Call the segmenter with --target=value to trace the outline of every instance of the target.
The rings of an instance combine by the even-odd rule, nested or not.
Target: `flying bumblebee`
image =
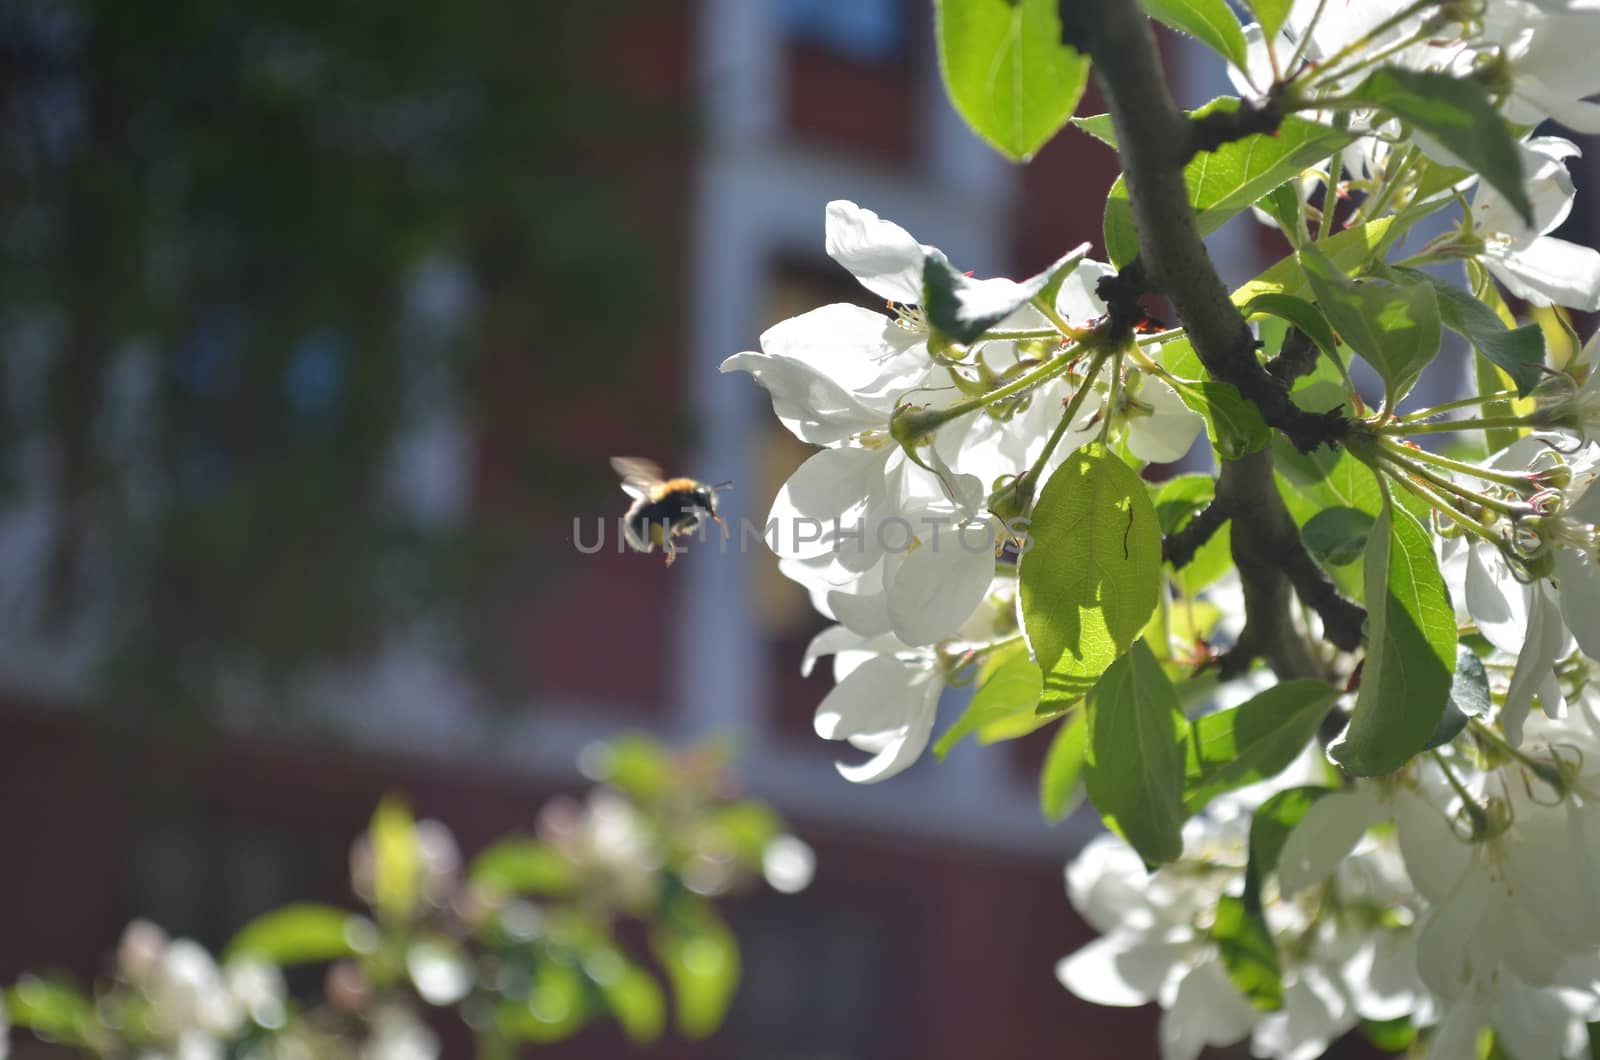
[[[680,550],[673,543],[672,538],[697,532],[708,518],[721,526],[724,542],[730,535],[726,523],[716,512],[718,490],[730,488],[731,482],[709,486],[687,477],[665,478],[657,464],[641,458],[612,457],[610,463],[622,480],[622,489],[634,500],[624,517],[623,536],[628,545],[637,551],[651,552],[658,544],[665,549],[667,567],[671,566]]]

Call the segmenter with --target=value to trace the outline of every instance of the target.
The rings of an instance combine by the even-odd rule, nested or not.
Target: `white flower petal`
[[[864,525],[867,508],[883,494],[886,452],[850,446],[823,449],[807,459],[781,487],[767,516],[772,529],[766,541],[777,555],[805,558],[854,547],[871,548],[873,538],[870,527]],[[839,534],[849,534],[849,539],[841,543]]]
[[[1150,463],[1168,463],[1181,459],[1189,450],[1204,427],[1204,418],[1186,406],[1174,390],[1162,380],[1147,376],[1138,389],[1137,400],[1152,407],[1151,415],[1129,415],[1128,447],[1135,456]]]
[[[1591,557],[1570,549],[1559,549],[1556,554],[1556,572],[1559,585],[1559,606],[1566,626],[1584,653],[1594,659],[1600,659],[1600,565]]]
[[[1159,1034],[1163,1060],[1194,1060],[1205,1046],[1224,1046],[1240,1041],[1261,1016],[1231,983],[1217,961],[1208,959],[1195,967],[1180,983],[1172,1005],[1161,1017]]]
[[[1600,251],[1549,236],[1541,236],[1522,248],[1488,246],[1483,253],[1483,263],[1515,295],[1539,306],[1557,305],[1592,312],[1600,309]]]
[[[834,625],[816,634],[809,643],[804,653],[801,666],[802,676],[809,676],[812,672],[816,662],[820,657],[834,654],[852,647],[859,647],[864,641],[862,635],[842,625]]]
[[[1472,954],[1490,906],[1492,885],[1484,871],[1480,848],[1475,848],[1470,865],[1459,877],[1454,888],[1432,911],[1423,927],[1418,948],[1418,967],[1423,980],[1434,994],[1447,1001],[1459,998],[1470,988],[1475,970]]]
[[[747,371],[770,394],[775,413],[784,426],[802,440],[817,445],[836,446],[867,429],[887,429],[888,415],[867,405],[810,366],[796,360],[745,351],[729,357],[721,365],[722,372]]]
[[[775,324],[762,334],[760,341],[761,352],[802,362],[852,394],[878,396],[883,390],[909,387],[926,374],[929,366],[924,336],[900,327],[893,319],[881,313],[850,304],[830,304]],[[874,402],[875,407],[888,411],[889,402]]]
[[[909,645],[932,644],[953,634],[981,603],[995,574],[994,544],[996,537],[992,522],[983,520],[965,524],[959,529],[945,524],[934,530],[922,527],[923,541],[900,562],[888,585],[888,611],[892,630]]]
[[[1525,643],[1528,631],[1528,608],[1525,587],[1514,575],[1499,550],[1483,542],[1473,541],[1466,550],[1465,600],[1468,611],[1485,637],[1496,647],[1511,654],[1517,654]]]
[[[1433,902],[1441,901],[1450,894],[1462,874],[1467,871],[1472,852],[1470,847],[1456,838],[1442,812],[1420,795],[1403,789],[1394,793],[1390,801],[1407,873],[1425,898]]]
[[[854,783],[874,783],[891,778],[914,764],[927,747],[937,710],[937,702],[941,682],[926,681],[918,689],[922,695],[920,702],[915,703],[903,726],[888,732],[875,734],[870,746],[860,737],[849,737],[853,745],[874,751],[873,759],[858,765],[836,763],[836,769],[845,779]]]
[[[1285,895],[1295,894],[1328,878],[1355,847],[1365,833],[1381,817],[1378,801],[1369,790],[1364,788],[1324,796],[1313,804],[1291,832],[1281,851],[1278,866],[1280,888]]]
[[[1124,1007],[1140,1006],[1154,1000],[1162,982],[1182,956],[1184,948],[1180,945],[1148,939],[1141,936],[1115,933],[1094,940],[1073,953],[1059,960],[1056,966],[1056,976],[1063,986],[1079,998],[1096,1004]]]
[[[825,247],[829,256],[852,273],[864,286],[887,301],[914,304],[922,303],[922,270],[927,248],[920,244],[904,229],[849,201],[836,200],[827,204]]]
[[[856,735],[887,732],[902,727],[923,696],[923,688],[913,686],[913,673],[905,663],[891,655],[870,658],[837,684],[817,708],[813,724],[817,735],[825,739],[840,740]]]

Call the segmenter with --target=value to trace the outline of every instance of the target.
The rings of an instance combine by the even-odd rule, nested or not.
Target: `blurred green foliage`
[[[540,385],[558,392],[615,374],[633,314],[647,290],[647,250],[621,217],[604,137],[645,139],[663,124],[617,93],[597,61],[608,28],[638,5],[546,5],[505,1],[228,4],[181,0],[152,12],[113,0],[18,0],[0,9],[0,342],[5,481],[12,504],[48,502],[53,518],[43,620],[59,626],[90,613],[111,637],[110,678],[119,700],[196,713],[223,677],[280,685],[310,662],[360,653],[394,620],[463,605],[526,537],[526,525],[495,525],[483,514],[449,527],[422,525],[386,497],[384,476],[398,428],[437,401],[477,423],[509,360],[536,361]],[[556,437],[535,418],[508,449],[512,481],[530,491],[554,488],[536,462]],[[602,313],[615,351],[609,362],[566,352]],[[455,299],[464,311],[443,327],[427,307]],[[43,466],[43,499],[21,468]]]
[[[635,1044],[655,1041],[671,1026],[684,1038],[706,1038],[722,1024],[740,976],[739,944],[714,903],[749,888],[761,877],[781,892],[799,891],[811,880],[812,855],[767,805],[738,798],[726,750],[708,745],[673,754],[645,738],[629,737],[587,751],[585,769],[599,784],[584,801],[561,796],[544,805],[533,834],[501,838],[464,866],[454,840],[442,823],[414,818],[401,797],[385,797],[351,851],[351,882],[365,912],[314,903],[294,903],[259,916],[237,932],[218,962],[192,940],[172,940],[147,920],[129,925],[108,974],[86,992],[66,978],[25,977],[0,997],[0,1010],[17,1026],[89,1056],[229,1056],[262,1058],[438,1055],[439,1045],[425,1010],[452,1009],[472,1035],[479,1057],[515,1056],[523,1047],[566,1039],[596,1020],[612,1019]],[[292,997],[282,971],[308,964],[327,968],[320,996]],[[648,939],[646,952],[630,952],[630,940]],[[0,1019],[0,1055],[5,1054],[5,1025]]]

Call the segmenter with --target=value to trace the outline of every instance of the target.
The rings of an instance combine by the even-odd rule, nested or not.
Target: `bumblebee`
[[[667,567],[672,565],[679,551],[671,539],[698,531],[708,518],[720,525],[725,542],[729,535],[727,524],[717,513],[717,491],[731,487],[731,482],[709,486],[687,477],[665,478],[657,464],[641,458],[612,457],[610,463],[622,480],[622,489],[634,500],[623,520],[623,535],[627,544],[637,551],[650,552],[658,545],[664,547]]]

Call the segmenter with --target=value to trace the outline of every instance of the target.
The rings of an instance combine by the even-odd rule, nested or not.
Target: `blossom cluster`
[[[939,697],[956,660],[1017,638],[1015,558],[1023,523],[990,496],[1020,481],[1041,482],[1081,445],[1114,436],[1135,460],[1166,464],[1186,455],[1205,424],[1166,380],[1172,378],[1153,358],[1160,344],[1146,343],[1142,366],[1126,365],[1115,379],[1063,345],[1062,327],[1090,325],[1107,312],[1096,283],[1116,270],[1092,260],[1079,261],[1048,306],[1022,304],[997,324],[978,350],[937,349],[921,301],[925,262],[938,251],[854,202],[834,201],[826,210],[826,252],[887,304],[887,313],[836,303],[779,323],[761,335],[761,350],[729,356],[722,370],[747,372],[769,392],[777,418],[802,441],[821,446],[778,491],[768,519],[782,526],[808,520],[825,530],[814,542],[775,541],[781,572],[806,588],[817,611],[838,624],[818,635],[805,656],[807,673],[821,655],[833,655],[836,686],[815,714],[818,735],[871,753],[869,761],[838,767],[847,778],[862,782],[886,779],[912,765],[928,745]],[[925,446],[902,446],[896,420],[910,412],[947,417]],[[868,529],[891,524],[923,528],[904,550],[886,550]],[[1002,547],[982,550],[961,547],[963,541],[987,539]]]
[[[1115,833],[1092,841],[1067,870],[1070,898],[1101,937],[1061,962],[1060,980],[1078,996],[1107,1005],[1161,1005],[1163,1057],[1178,1060],[1248,1038],[1255,1055],[1310,1060],[1358,1026],[1384,1043],[1455,1059],[1492,1047],[1520,1060],[1587,1055],[1586,1025],[1600,1018],[1600,696],[1591,684],[1600,650],[1600,338],[1578,353],[1564,311],[1600,311],[1600,251],[1553,236],[1573,210],[1572,141],[1532,132],[1549,118],[1580,134],[1600,132],[1599,8],[1588,0],[1476,3],[1298,0],[1273,9],[1273,30],[1244,26],[1245,56],[1230,71],[1245,103],[1335,133],[1333,152],[1256,201],[1256,218],[1280,230],[1295,253],[1234,295],[1269,356],[1286,347],[1284,320],[1321,355],[1291,396],[1306,411],[1338,408],[1348,419],[1339,450],[1275,453],[1283,498],[1339,591],[1367,607],[1365,655],[1318,642],[1327,617],[1310,604],[1289,617],[1346,733],[1332,742],[1312,724],[1297,764],[1276,778],[1219,793],[1183,775],[1182,855],[1172,856],[1089,793]],[[820,538],[774,551],[831,625],[807,649],[804,669],[832,654],[836,683],[816,711],[816,732],[867,754],[838,766],[851,781],[880,781],[913,765],[931,743],[942,691],[977,682],[979,697],[935,749],[975,729],[1003,739],[1055,721],[1068,778],[1083,768],[1083,717],[1111,670],[1063,675],[1040,649],[1049,607],[1030,604],[1007,528],[1029,517],[1055,472],[1090,447],[1142,473],[1167,542],[1211,498],[1209,483],[1149,468],[1184,458],[1203,431],[1223,460],[1267,446],[1224,383],[1210,382],[1181,327],[1132,334],[1112,310],[1119,271],[1076,254],[1030,280],[956,278],[942,253],[852,202],[828,205],[825,247],[888,311],[833,304],[776,325],[722,367],[747,372],[769,393],[779,421],[818,450],[779,491],[771,516],[838,526],[933,516],[928,526],[1000,528],[993,555],[955,548],[935,529],[899,555]],[[1163,573],[1157,607],[1107,657],[1127,659],[1136,638],[1164,684],[1202,671],[1240,635],[1240,585],[1225,544]],[[1410,412],[1402,405],[1447,327],[1473,346],[1477,394]],[[1499,163],[1457,125],[1427,121],[1428,96],[1463,84],[1508,127]],[[1440,707],[1397,760],[1349,743],[1374,712],[1399,717],[1426,684]],[[1384,378],[1381,404],[1359,391],[1344,359],[1356,353]],[[1032,657],[1043,678],[987,696],[998,672]],[[1423,218],[1454,216],[1420,247],[1394,248]],[[1223,703],[1203,692],[1184,700],[1190,732]],[[1502,288],[1545,322],[1518,329]],[[1418,270],[1465,266],[1466,289]],[[1108,511],[1133,533],[1139,502]],[[1359,251],[1333,263],[1346,231]]]

